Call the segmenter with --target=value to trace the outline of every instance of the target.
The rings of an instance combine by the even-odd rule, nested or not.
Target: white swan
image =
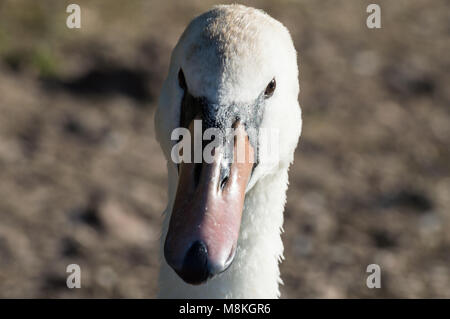
[[[280,23],[262,11],[240,5],[216,6],[193,20],[182,35],[172,54],[168,77],[164,83],[155,119],[156,135],[167,160],[169,184],[168,191],[169,202],[165,214],[161,240],[161,264],[158,296],[162,298],[278,298],[280,280],[279,263],[283,256],[283,245],[280,237],[288,179],[288,171],[301,131],[301,111],[298,102],[299,84],[296,52],[288,30]],[[217,155],[212,165],[176,164],[171,160],[171,149],[177,141],[171,141],[171,132],[176,128],[182,126],[192,129],[193,118],[200,118],[211,127],[226,128],[236,124],[240,130],[239,141],[244,141],[247,150],[257,163],[254,167],[250,163],[225,165]],[[264,140],[259,132],[263,129],[278,130],[278,160],[265,161],[268,154],[259,151]],[[218,154],[230,152],[229,139],[218,149]],[[242,134],[242,129],[247,131],[249,138]]]

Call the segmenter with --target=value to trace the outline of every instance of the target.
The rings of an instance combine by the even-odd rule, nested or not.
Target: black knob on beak
[[[204,282],[213,275],[209,266],[208,265],[208,253],[206,245],[202,241],[195,241],[188,251],[184,259],[183,265],[181,269],[177,272],[184,281],[191,284],[200,284]]]

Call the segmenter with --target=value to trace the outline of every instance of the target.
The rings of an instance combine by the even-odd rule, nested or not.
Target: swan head
[[[290,34],[282,24],[259,10],[239,5],[218,6],[194,19],[183,33],[172,54],[168,77],[164,83],[155,120],[157,137],[168,161],[169,175],[172,170],[173,182],[177,184],[172,193],[177,195],[170,197],[168,222],[164,244],[164,255],[167,262],[184,281],[191,284],[200,284],[229,267],[235,255],[246,195],[263,177],[287,168],[293,159],[293,155],[301,130],[301,112],[298,102],[299,84],[296,52]],[[183,147],[183,151],[190,146],[194,153],[200,148],[201,160],[196,162],[195,154],[181,162],[174,160],[174,147],[182,142],[187,142]],[[202,156],[209,142],[204,140],[204,134],[210,128],[214,136],[219,135],[210,151],[211,157],[209,161]],[[189,142],[185,135],[180,139],[174,138],[173,132],[181,127],[191,134]],[[204,141],[196,144],[195,135]]]

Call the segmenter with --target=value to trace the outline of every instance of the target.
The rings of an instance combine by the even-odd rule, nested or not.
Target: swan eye
[[[274,92],[276,87],[276,82],[274,77],[267,86],[264,93],[266,99],[272,96]]]
[[[180,69],[178,74],[178,78],[179,86],[184,90],[186,90],[187,87],[185,77],[183,72],[181,68]]]

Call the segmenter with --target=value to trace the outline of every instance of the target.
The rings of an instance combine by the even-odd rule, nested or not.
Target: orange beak
[[[214,159],[212,163],[181,163],[179,169],[179,176],[177,192],[166,238],[164,248],[164,254],[167,262],[185,282],[192,284],[200,284],[215,275],[227,269],[233,260],[238,240],[246,189],[254,163],[254,152],[243,125],[238,122],[235,125],[235,135],[233,151],[233,159],[229,172],[229,176],[221,177],[221,166],[224,160],[223,146],[215,147],[214,152]],[[192,122],[189,128],[192,134],[193,127]]]

